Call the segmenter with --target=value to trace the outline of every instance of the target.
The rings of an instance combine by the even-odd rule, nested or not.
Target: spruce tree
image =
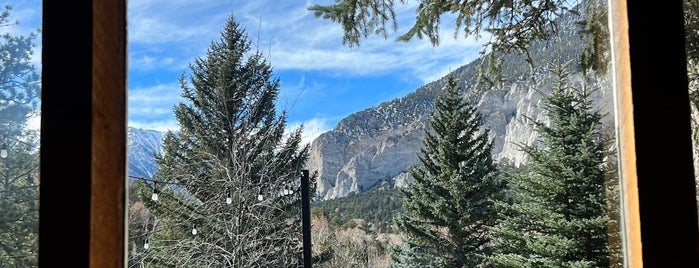
[[[489,242],[491,238],[487,227],[496,224],[496,213],[493,201],[499,197],[504,185],[497,178],[497,171],[491,155],[492,142],[488,137],[488,130],[482,130],[482,119],[476,108],[469,104],[459,96],[459,89],[453,77],[449,77],[443,92],[435,102],[436,109],[430,121],[431,131],[426,132],[419,156],[419,164],[410,168],[410,173],[414,179],[413,183],[403,190],[404,194],[403,210],[397,219],[398,227],[409,245],[404,246],[395,259],[397,263],[418,262],[423,267],[476,267],[485,264],[484,255],[490,254]]]
[[[505,218],[494,230],[497,253],[490,257],[498,267],[609,267],[607,224],[608,220],[605,187],[605,171],[603,167],[603,142],[600,123],[601,115],[592,106],[590,99],[591,92],[570,82],[566,64],[555,67],[554,72],[556,82],[550,92],[544,96],[544,109],[551,123],[535,122],[539,137],[536,144],[522,147],[528,156],[527,165],[528,171],[513,177],[509,183],[515,204],[498,203]]]
[[[33,267],[37,266],[38,236],[38,201],[39,183],[38,179],[39,155],[38,131],[27,127],[27,119],[38,111],[40,87],[40,77],[31,61],[36,33],[25,36],[7,34],[0,35],[0,82],[0,267]],[[0,14],[0,26],[9,24],[11,6],[6,6]]]
[[[184,101],[175,106],[174,111],[180,127],[178,133],[168,132],[164,139],[163,154],[155,157],[159,168],[154,181],[149,181],[149,188],[141,188],[141,198],[155,218],[138,239],[150,246],[137,262],[156,266],[197,267],[298,267],[302,261],[300,187],[301,169],[308,156],[308,146],[301,146],[301,128],[285,135],[286,113],[276,114],[275,103],[279,90],[279,80],[272,77],[272,68],[260,53],[251,53],[251,43],[238,23],[232,15],[228,20],[218,42],[212,43],[205,56],[190,65],[190,75],[180,78]],[[150,198],[153,191],[158,191],[157,202]]]

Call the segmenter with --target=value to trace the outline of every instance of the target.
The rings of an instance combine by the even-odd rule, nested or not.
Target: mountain
[[[154,153],[162,153],[162,141],[164,133],[159,131],[136,128],[128,128],[127,144],[128,148],[128,175],[136,177],[151,178],[155,175],[157,168],[154,157]]]
[[[417,162],[417,155],[422,145],[422,140],[435,99],[447,78],[442,78],[425,85],[404,97],[389,101],[353,114],[341,120],[333,130],[322,134],[312,142],[308,169],[319,173],[317,192],[318,198],[324,200],[347,196],[351,192],[362,193],[380,182],[387,181],[399,187],[407,185],[411,180],[407,172],[409,167]],[[577,22],[583,19],[583,12],[576,14],[567,14],[558,21],[557,30],[549,40],[536,42],[528,50],[536,68],[531,70],[524,57],[517,54],[507,55],[502,66],[502,75],[507,81],[500,86],[491,88],[475,87],[480,59],[459,68],[451,73],[463,87],[463,96],[474,104],[483,115],[485,127],[490,129],[489,133],[494,142],[493,154],[497,160],[510,162],[518,166],[526,160],[524,153],[519,150],[520,144],[530,144],[537,139],[532,120],[548,122],[541,109],[541,94],[554,84],[545,66],[558,62],[572,61],[575,68],[587,41],[577,33]],[[585,82],[587,88],[594,89],[593,100],[605,116],[603,122],[607,125],[612,124],[613,99],[609,74],[591,74],[592,79],[585,79],[580,71],[572,70],[574,81]],[[529,78],[532,70],[535,80]]]

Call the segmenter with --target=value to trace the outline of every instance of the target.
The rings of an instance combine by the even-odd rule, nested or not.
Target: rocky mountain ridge
[[[128,128],[127,138],[128,160],[128,175],[130,176],[148,178],[153,178],[157,170],[157,166],[155,162],[154,155],[156,153],[162,153],[162,141],[164,133],[160,131],[136,128]]]

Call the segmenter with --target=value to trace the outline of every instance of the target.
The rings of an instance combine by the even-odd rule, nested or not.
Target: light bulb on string
[[[259,190],[257,198],[258,201],[262,201],[264,200],[263,191],[262,187],[260,187]]]
[[[231,195],[230,190],[227,191],[226,204],[232,204],[232,199]]]
[[[151,198],[154,201],[158,201],[158,195],[157,182],[154,182],[153,191]]]
[[[197,232],[196,226],[193,226],[192,231],[191,230],[192,235],[197,235],[198,231]]]
[[[144,242],[143,248],[147,250],[150,247],[148,238],[146,238]]]
[[[1,147],[0,145],[0,158],[2,158],[4,159],[8,157],[8,145],[5,143],[3,143]]]

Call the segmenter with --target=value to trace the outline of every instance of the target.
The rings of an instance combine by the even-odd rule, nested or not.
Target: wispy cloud
[[[303,144],[309,144],[319,136],[323,133],[329,131],[331,128],[328,123],[326,118],[315,117],[311,119],[304,122],[293,122],[289,124],[287,129],[287,133],[298,128],[298,127],[303,126],[302,141]]]
[[[174,83],[168,83],[164,84],[157,84],[152,86],[136,88],[130,88],[128,96],[128,102],[129,126],[136,127],[160,130],[177,128],[177,123],[174,119],[172,109],[178,102],[182,101],[178,84]]]
[[[172,56],[165,56],[161,57],[156,54],[134,53],[129,56],[129,64],[130,68],[134,70],[145,71],[149,71],[166,69],[174,71],[181,71],[186,69],[187,63],[182,61],[184,59],[178,59]]]

